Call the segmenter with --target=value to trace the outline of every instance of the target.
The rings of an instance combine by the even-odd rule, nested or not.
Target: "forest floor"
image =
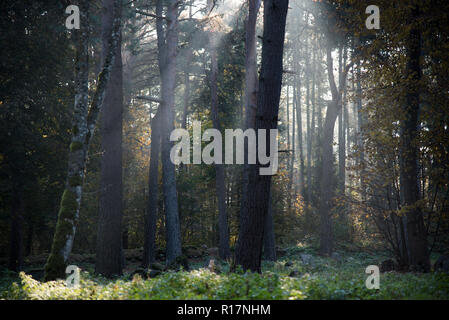
[[[368,250],[340,249],[331,257],[322,257],[317,254],[316,247],[299,244],[295,246],[284,249],[276,262],[264,261],[262,274],[243,273],[241,272],[229,273],[229,263],[217,261],[219,273],[212,272],[206,267],[211,257],[206,255],[189,260],[190,271],[176,271],[163,272],[152,278],[144,277],[132,270],[138,270],[139,262],[131,260],[133,254],[128,254],[126,271],[122,277],[112,280],[93,275],[94,267],[92,257],[78,264],[81,270],[80,288],[68,288],[63,280],[45,283],[34,280],[40,277],[39,270],[28,260],[29,264],[23,273],[17,274],[0,267],[0,299],[7,299],[449,299],[449,274],[431,272],[426,274],[402,273],[393,271],[380,273],[380,289],[367,289],[365,283],[368,276],[365,272],[367,265],[378,265],[389,257],[385,252]]]

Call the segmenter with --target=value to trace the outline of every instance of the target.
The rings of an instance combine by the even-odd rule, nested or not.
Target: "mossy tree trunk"
[[[80,30],[73,30],[76,41],[76,60],[75,64],[76,88],[74,108],[74,115],[71,142],[69,149],[67,178],[65,188],[61,200],[57,223],[50,254],[45,267],[45,282],[65,277],[65,269],[73,244],[81,201],[83,180],[89,144],[94,132],[97,118],[103,102],[105,92],[114,60],[120,31],[120,23],[119,8],[122,2],[118,0],[114,0],[114,16],[112,32],[110,39],[108,53],[104,63],[103,68],[98,77],[98,84],[94,93],[90,110],[88,106],[88,35],[89,31],[88,18],[89,0],[82,0],[78,2],[80,9]]]

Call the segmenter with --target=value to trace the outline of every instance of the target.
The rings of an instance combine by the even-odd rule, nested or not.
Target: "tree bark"
[[[301,86],[300,71],[299,62],[296,69],[297,74],[295,77],[295,84],[294,88],[295,92],[296,116],[297,120],[297,134],[299,162],[299,193],[304,199],[305,172],[304,171],[304,153],[303,142],[302,121],[301,98]]]
[[[342,106],[338,118],[338,163],[338,192],[340,196],[345,195],[345,179],[346,171],[345,173],[346,163],[346,139],[345,141],[346,130],[345,111],[346,113],[345,99],[342,99]],[[339,51],[339,72],[340,78],[339,82],[342,82],[341,76],[343,75],[343,66],[346,65],[346,49],[340,48]],[[346,92],[346,85],[344,89],[343,87],[343,92]]]
[[[176,258],[181,255],[181,240],[177,193],[175,171],[175,167],[170,158],[170,153],[172,146],[170,139],[170,135],[174,128],[174,100],[176,81],[176,63],[178,39],[178,8],[179,2],[176,0],[169,0],[167,3],[167,9],[166,20],[167,22],[165,35],[163,37],[162,24],[162,18],[156,19],[158,24],[157,28],[159,55],[159,61],[161,80],[161,88],[162,102],[160,106],[162,119],[161,141],[162,149],[163,187],[166,218],[166,263],[169,265],[175,262]],[[158,11],[162,12],[162,1],[158,0]]]
[[[145,220],[144,239],[143,266],[146,268],[156,260],[156,248],[155,244],[156,234],[156,228],[158,204],[158,198],[159,192],[158,188],[159,172],[159,159],[161,143],[161,130],[160,125],[161,119],[161,111],[160,106],[152,121],[151,134],[151,148],[149,172],[149,195]]]
[[[99,212],[95,272],[106,277],[121,275],[123,270],[122,225],[122,124],[123,102],[123,68],[121,54],[121,35],[119,35],[118,43],[116,49],[114,62],[104,98],[101,120],[102,155]],[[102,35],[103,41],[102,60],[106,60],[108,45],[114,18],[113,14],[114,6],[113,0],[103,0]]]
[[[9,264],[9,269],[17,272],[22,270],[23,266],[23,214],[24,210],[23,189],[22,185],[18,185],[13,188],[12,202],[11,207],[11,220],[10,241]]]
[[[263,252],[264,250],[264,259],[271,261],[276,261],[276,253],[275,240],[274,225],[273,216],[272,199],[271,190],[270,193],[268,211],[264,228],[264,244],[263,242],[264,247]]]
[[[261,0],[249,0],[248,16],[246,20],[245,57],[245,130],[251,128],[255,128],[255,118],[257,107],[258,76],[257,71],[256,28],[257,17],[261,3]],[[244,220],[248,213],[248,200],[249,166],[247,158],[248,142],[246,140],[244,146],[245,150],[244,155],[245,158],[242,175],[242,190],[240,212],[240,223]]]
[[[288,7],[288,0],[264,0],[264,25],[262,55],[262,64],[259,81],[255,129],[277,129],[280,93],[282,84],[283,56],[286,18]],[[261,273],[261,260],[265,220],[268,212],[271,181],[271,175],[259,175],[260,164],[249,165],[248,211],[247,215],[242,217],[236,251],[236,264],[241,265],[243,269]],[[262,143],[268,143],[266,150],[270,150],[268,133],[266,141],[257,141],[256,148]]]
[[[219,257],[226,260],[230,255],[229,240],[229,234],[228,221],[226,209],[225,194],[226,190],[225,185],[225,179],[224,164],[214,164],[215,168],[216,178],[215,176],[217,201],[219,217],[218,218],[219,240]],[[209,42],[211,61],[210,83],[211,97],[211,110],[213,126],[216,129],[220,131],[220,127],[218,111],[218,86],[217,82],[218,66],[216,48],[216,41],[214,33],[212,29],[209,33]],[[209,14],[213,7],[213,1],[208,0],[208,9]]]
[[[419,14],[419,7],[415,6],[412,10],[409,19],[412,28],[406,39],[406,65],[405,78],[407,82],[405,86],[405,103],[402,109],[404,117],[400,124],[400,186],[403,199],[402,209],[406,212],[407,238],[409,257],[409,266],[411,270],[415,271],[430,272],[430,260],[427,240],[427,236],[421,208],[419,204],[420,197],[419,186],[418,159],[418,136],[420,97],[420,81],[422,73],[420,64],[421,44],[421,36],[418,27],[415,22]]]
[[[319,208],[320,220],[320,253],[323,255],[331,255],[333,251],[333,241],[332,218],[331,212],[333,197],[333,181],[334,174],[333,151],[333,142],[335,123],[339,113],[341,112],[342,91],[346,84],[346,76],[348,71],[352,64],[347,65],[340,70],[343,74],[339,74],[340,83],[338,89],[335,83],[333,72],[333,62],[331,53],[332,49],[328,43],[326,50],[327,52],[327,68],[329,83],[332,95],[332,101],[328,103],[321,142],[322,152],[322,164],[320,190],[320,204]]]

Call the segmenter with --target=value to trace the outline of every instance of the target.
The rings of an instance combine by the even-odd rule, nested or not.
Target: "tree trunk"
[[[151,148],[149,172],[149,195],[145,220],[144,237],[143,266],[146,268],[156,260],[156,248],[155,244],[156,234],[156,228],[158,204],[158,198],[159,192],[158,188],[159,172],[159,159],[161,143],[161,130],[160,126],[161,120],[161,109],[159,108],[152,121],[151,134]]]
[[[265,223],[264,230],[264,258],[270,261],[276,261],[276,251],[275,242],[274,223],[273,219],[272,196],[270,190],[269,204],[268,211]]]
[[[403,200],[402,208],[406,213],[407,237],[410,269],[415,271],[430,272],[430,262],[426,230],[424,224],[422,211],[419,204],[420,197],[418,171],[418,136],[420,97],[420,86],[419,82],[422,74],[420,63],[421,46],[420,46],[421,38],[419,28],[414,24],[418,17],[419,9],[417,6],[412,9],[412,13],[409,22],[412,28],[406,40],[406,65],[405,78],[407,82],[405,86],[405,103],[402,111],[405,118],[400,125],[400,183]]]
[[[362,111],[362,99],[361,76],[361,62],[359,57],[358,59],[356,71],[356,93],[357,115],[357,119],[359,131],[358,138],[358,147],[359,151],[358,164],[361,165],[360,179],[360,183],[361,195],[363,201],[366,201],[366,188],[364,180],[365,179],[364,160],[365,157],[364,152],[364,122],[365,124],[364,117]],[[360,39],[356,37],[355,42],[357,47],[360,43]]]
[[[320,204],[319,208],[320,220],[320,253],[324,255],[330,255],[333,250],[333,241],[332,226],[331,213],[333,194],[333,189],[332,180],[334,174],[333,170],[334,166],[333,159],[333,141],[335,122],[338,115],[338,106],[332,102],[328,104],[324,125],[324,130],[321,142],[322,152],[322,167],[320,189]]]
[[[297,133],[299,161],[299,193],[303,198],[304,196],[305,175],[304,168],[304,158],[303,151],[304,153],[303,145],[302,122],[301,99],[301,83],[299,65],[298,63],[297,72],[298,76],[295,76],[295,101],[296,107],[297,127]]]
[[[346,142],[345,138],[346,132],[346,126],[345,116],[346,108],[344,99],[342,99],[342,106],[338,118],[339,118],[338,125],[338,163],[339,167],[338,172],[338,191],[340,196],[343,196],[345,193],[345,180],[346,154]],[[340,78],[339,82],[342,82],[341,76],[343,75],[343,66],[346,65],[346,49],[342,50],[340,47],[339,54],[339,70]],[[344,93],[346,90],[346,85],[344,89]]]
[[[114,16],[112,32],[109,45],[108,53],[98,78],[98,83],[93,96],[91,107],[88,108],[88,7],[88,0],[82,0],[80,4],[80,23],[81,27],[78,31],[74,30],[76,38],[76,83],[75,106],[71,143],[69,149],[68,171],[65,189],[61,199],[57,224],[50,254],[45,267],[45,280],[47,281],[65,277],[65,270],[68,258],[72,249],[80,207],[85,168],[89,144],[94,133],[97,118],[102,105],[112,66],[114,64],[116,49],[118,44],[120,29],[120,22],[119,9],[121,4],[119,0],[114,0]]]
[[[23,187],[20,185],[13,188],[13,192],[11,210],[11,219],[10,242],[9,269],[17,272],[22,271],[23,265],[23,214],[24,210],[23,193]]]
[[[294,178],[294,166],[296,155],[296,133],[295,135],[296,129],[295,131],[296,126],[295,105],[294,101],[293,100],[292,107],[292,142],[291,147],[292,153],[289,162],[290,162],[289,169],[289,209],[291,210],[292,203],[293,205],[296,200],[296,194],[294,191],[292,197],[292,186]],[[294,95],[292,99],[295,99]]]
[[[181,240],[176,183],[175,171],[175,167],[170,158],[170,152],[173,144],[170,140],[170,135],[174,128],[174,100],[176,81],[176,63],[178,39],[178,8],[179,2],[176,0],[169,0],[166,17],[167,23],[165,36],[161,39],[162,33],[161,26],[162,22],[162,18],[158,18],[158,24],[157,31],[158,35],[159,61],[161,77],[161,86],[162,102],[160,106],[162,119],[161,141],[162,149],[163,187],[166,218],[166,236],[167,240],[166,257],[166,263],[169,265],[173,263],[177,257],[181,255]],[[161,0],[158,0],[159,11],[162,13],[162,5]]]
[[[255,129],[277,129],[277,125],[283,66],[283,53],[286,19],[288,7],[288,0],[264,0],[264,25],[262,55],[262,65],[260,75]],[[236,264],[241,265],[243,269],[257,272],[261,272],[261,260],[264,228],[269,206],[269,201],[271,185],[271,175],[259,175],[260,163],[249,165],[248,208],[247,216],[241,217],[241,222],[236,250]],[[270,152],[269,133],[265,141],[257,141],[256,148],[262,143],[267,143],[266,150]]]
[[[312,199],[312,168],[311,164],[312,160],[312,143],[311,124],[310,101],[310,72],[311,68],[310,67],[309,46],[308,39],[306,39],[305,49],[306,69],[305,74],[306,96],[306,111],[307,133],[307,193],[306,201],[307,207],[307,211],[309,211],[309,207],[311,207]],[[306,23],[308,24],[308,15],[307,13]]]
[[[122,243],[122,124],[123,102],[123,83],[121,49],[121,34],[119,38],[116,50],[114,64],[111,70],[110,80],[107,86],[103,104],[101,120],[102,155],[99,210],[99,218],[98,222],[95,272],[106,277],[121,275],[123,270],[122,259],[123,254]],[[105,61],[113,22],[113,0],[103,0],[102,35],[103,41],[102,60]]]
[[[258,86],[257,61],[256,38],[256,25],[258,12],[261,4],[261,0],[249,0],[249,9],[248,16],[246,20],[245,59],[245,129],[255,128],[255,118],[257,107],[257,94]],[[242,175],[242,191],[240,207],[240,223],[244,220],[248,213],[248,208],[249,168],[247,157],[248,144],[245,140],[244,147],[245,149],[244,154],[245,160]]]
[[[331,212],[333,197],[333,180],[334,175],[333,150],[333,142],[335,122],[341,110],[342,91],[346,84],[346,76],[349,69],[352,64],[346,66],[340,70],[339,77],[339,88],[336,87],[333,71],[333,62],[331,52],[332,49],[329,44],[326,49],[327,53],[327,72],[332,95],[332,101],[328,103],[321,142],[322,152],[322,164],[320,190],[320,204],[319,208],[320,220],[320,253],[323,255],[331,255],[333,250],[333,242],[332,219]]]
[[[226,209],[225,194],[226,190],[225,185],[225,179],[224,164],[214,164],[216,176],[215,178],[218,209],[219,216],[218,218],[219,240],[219,257],[226,260],[230,255],[229,240],[229,234],[228,221]],[[211,110],[213,126],[216,129],[220,131],[220,127],[218,109],[218,91],[217,84],[218,66],[216,48],[216,41],[214,33],[212,29],[209,33],[209,42],[211,61],[210,83],[211,97]],[[208,0],[208,11],[210,15],[213,6],[213,1]]]

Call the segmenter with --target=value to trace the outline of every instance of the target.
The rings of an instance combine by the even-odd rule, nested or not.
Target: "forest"
[[[370,299],[391,300],[448,300],[449,292],[449,2],[442,0],[374,0],[1,0],[0,5],[0,300],[114,300],[239,299],[288,300]]]

